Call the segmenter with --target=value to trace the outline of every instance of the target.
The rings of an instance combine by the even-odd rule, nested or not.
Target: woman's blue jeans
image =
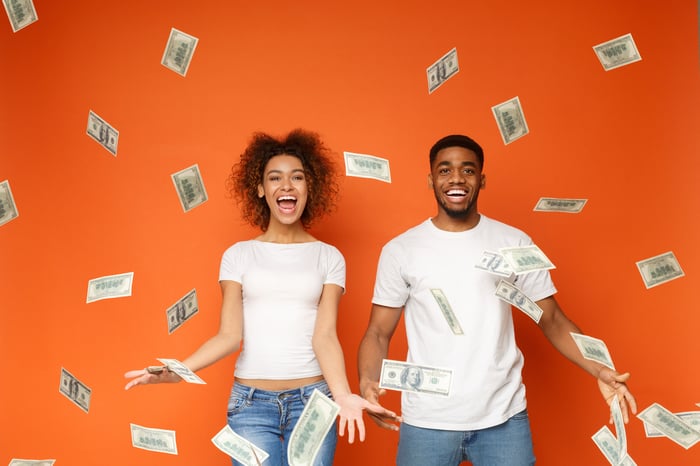
[[[266,452],[271,456],[264,463],[273,466],[288,466],[287,457],[287,448],[292,431],[313,391],[317,389],[330,398],[331,394],[325,381],[320,381],[297,389],[281,391],[270,391],[262,390],[235,382],[231,391],[227,413],[228,424],[235,432]],[[313,466],[332,466],[337,440],[337,426],[335,423],[326,436]],[[234,466],[240,466],[239,462],[232,460]]]

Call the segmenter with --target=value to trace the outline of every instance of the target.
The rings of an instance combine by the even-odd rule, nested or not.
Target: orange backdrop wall
[[[0,17],[0,181],[9,181],[20,216],[0,227],[0,465],[14,458],[57,458],[56,465],[227,465],[230,461],[209,440],[224,424],[235,355],[200,372],[207,385],[178,384],[124,391],[123,372],[156,363],[156,357],[183,358],[217,330],[220,296],[217,280],[220,256],[229,245],[258,233],[243,223],[224,186],[227,174],[254,130],[282,134],[297,126],[316,130],[335,151],[342,171],[344,150],[390,159],[392,184],[343,176],[338,211],[315,226],[312,233],[342,250],[348,265],[347,292],[341,302],[339,331],[352,384],[357,389],[355,352],[367,322],[376,262],[383,243],[434,213],[434,200],[426,185],[428,147],[441,136],[455,132],[470,134],[485,146],[488,185],[481,197],[481,212],[527,231],[558,267],[553,273],[561,306],[584,331],[607,342],[619,370],[632,372],[630,385],[641,409],[656,401],[674,412],[695,410],[700,398],[698,331],[700,159],[700,68],[696,1],[478,2],[324,2],[34,1],[40,20],[16,33]],[[609,418],[593,379],[558,355],[528,318],[515,311],[517,337],[526,359],[525,378],[538,465],[607,465],[590,438]],[[667,439],[646,439],[641,421],[634,417],[628,426],[629,452],[638,464],[700,465],[700,446],[686,450]],[[392,465],[398,437],[370,423],[365,444],[339,443],[336,465]],[[531,133],[507,146],[503,144],[490,107],[518,95]],[[673,250],[686,276],[647,291],[634,262]],[[605,72],[591,46],[631,32],[643,61]],[[187,75],[182,77],[159,64],[172,27],[200,38]],[[178,457],[132,448],[128,423],[177,430]],[[210,200],[185,214],[169,175],[198,163]],[[85,304],[88,279],[134,271],[133,296]],[[425,68],[456,46],[461,70],[434,93],[428,94]],[[194,287],[201,310],[179,330],[168,336],[165,310]],[[61,366],[92,388],[91,411],[84,413],[58,392]],[[85,134],[89,109],[120,131],[116,158]],[[532,212],[536,201],[542,197],[588,198],[588,205],[577,215]],[[390,357],[405,358],[405,338],[400,334],[393,340]],[[385,404],[399,410],[399,394],[388,393]]]

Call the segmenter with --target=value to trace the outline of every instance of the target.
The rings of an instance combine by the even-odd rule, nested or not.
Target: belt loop
[[[250,387],[250,390],[248,394],[247,399],[248,402],[252,402],[254,393],[256,389],[255,387]]]

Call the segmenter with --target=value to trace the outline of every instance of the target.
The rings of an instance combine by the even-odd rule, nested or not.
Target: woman
[[[356,426],[361,442],[366,434],[361,412],[365,409],[395,418],[394,414],[351,393],[345,370],[342,350],[336,332],[338,305],[345,286],[345,264],[343,255],[334,247],[318,240],[306,231],[312,222],[332,209],[338,192],[335,170],[328,150],[316,134],[295,129],[283,141],[257,132],[229,176],[230,191],[241,203],[244,220],[262,229],[262,234],[255,239],[234,244],[223,255],[219,277],[223,296],[219,332],[182,362],[191,370],[197,371],[238,350],[243,340],[243,348],[236,362],[235,377],[228,408],[228,423],[234,431],[267,452],[271,465],[287,465],[287,448],[290,435],[314,388],[331,397],[340,407],[338,434],[343,435],[347,426],[349,443],[353,443]],[[166,370],[157,375],[141,370],[128,372],[127,389],[139,384],[180,382],[179,376]],[[336,428],[335,424],[326,437],[314,465],[332,465],[336,442]]]

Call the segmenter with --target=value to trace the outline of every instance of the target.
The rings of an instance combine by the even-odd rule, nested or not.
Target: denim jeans
[[[291,433],[314,389],[317,389],[330,398],[331,394],[325,381],[320,381],[297,389],[281,391],[266,391],[234,382],[228,405],[227,416],[228,425],[237,433],[268,453],[270,457],[265,461],[265,465],[276,466],[288,466],[287,457],[287,450]],[[337,440],[337,427],[335,423],[326,436],[314,462],[314,466],[332,466]],[[239,466],[240,463],[232,459],[233,466]]]
[[[475,466],[532,466],[535,462],[527,410],[523,410],[502,424],[488,428],[472,431],[451,431],[421,428],[405,424],[401,424],[397,462],[397,466],[457,466],[463,461],[469,461]]]

